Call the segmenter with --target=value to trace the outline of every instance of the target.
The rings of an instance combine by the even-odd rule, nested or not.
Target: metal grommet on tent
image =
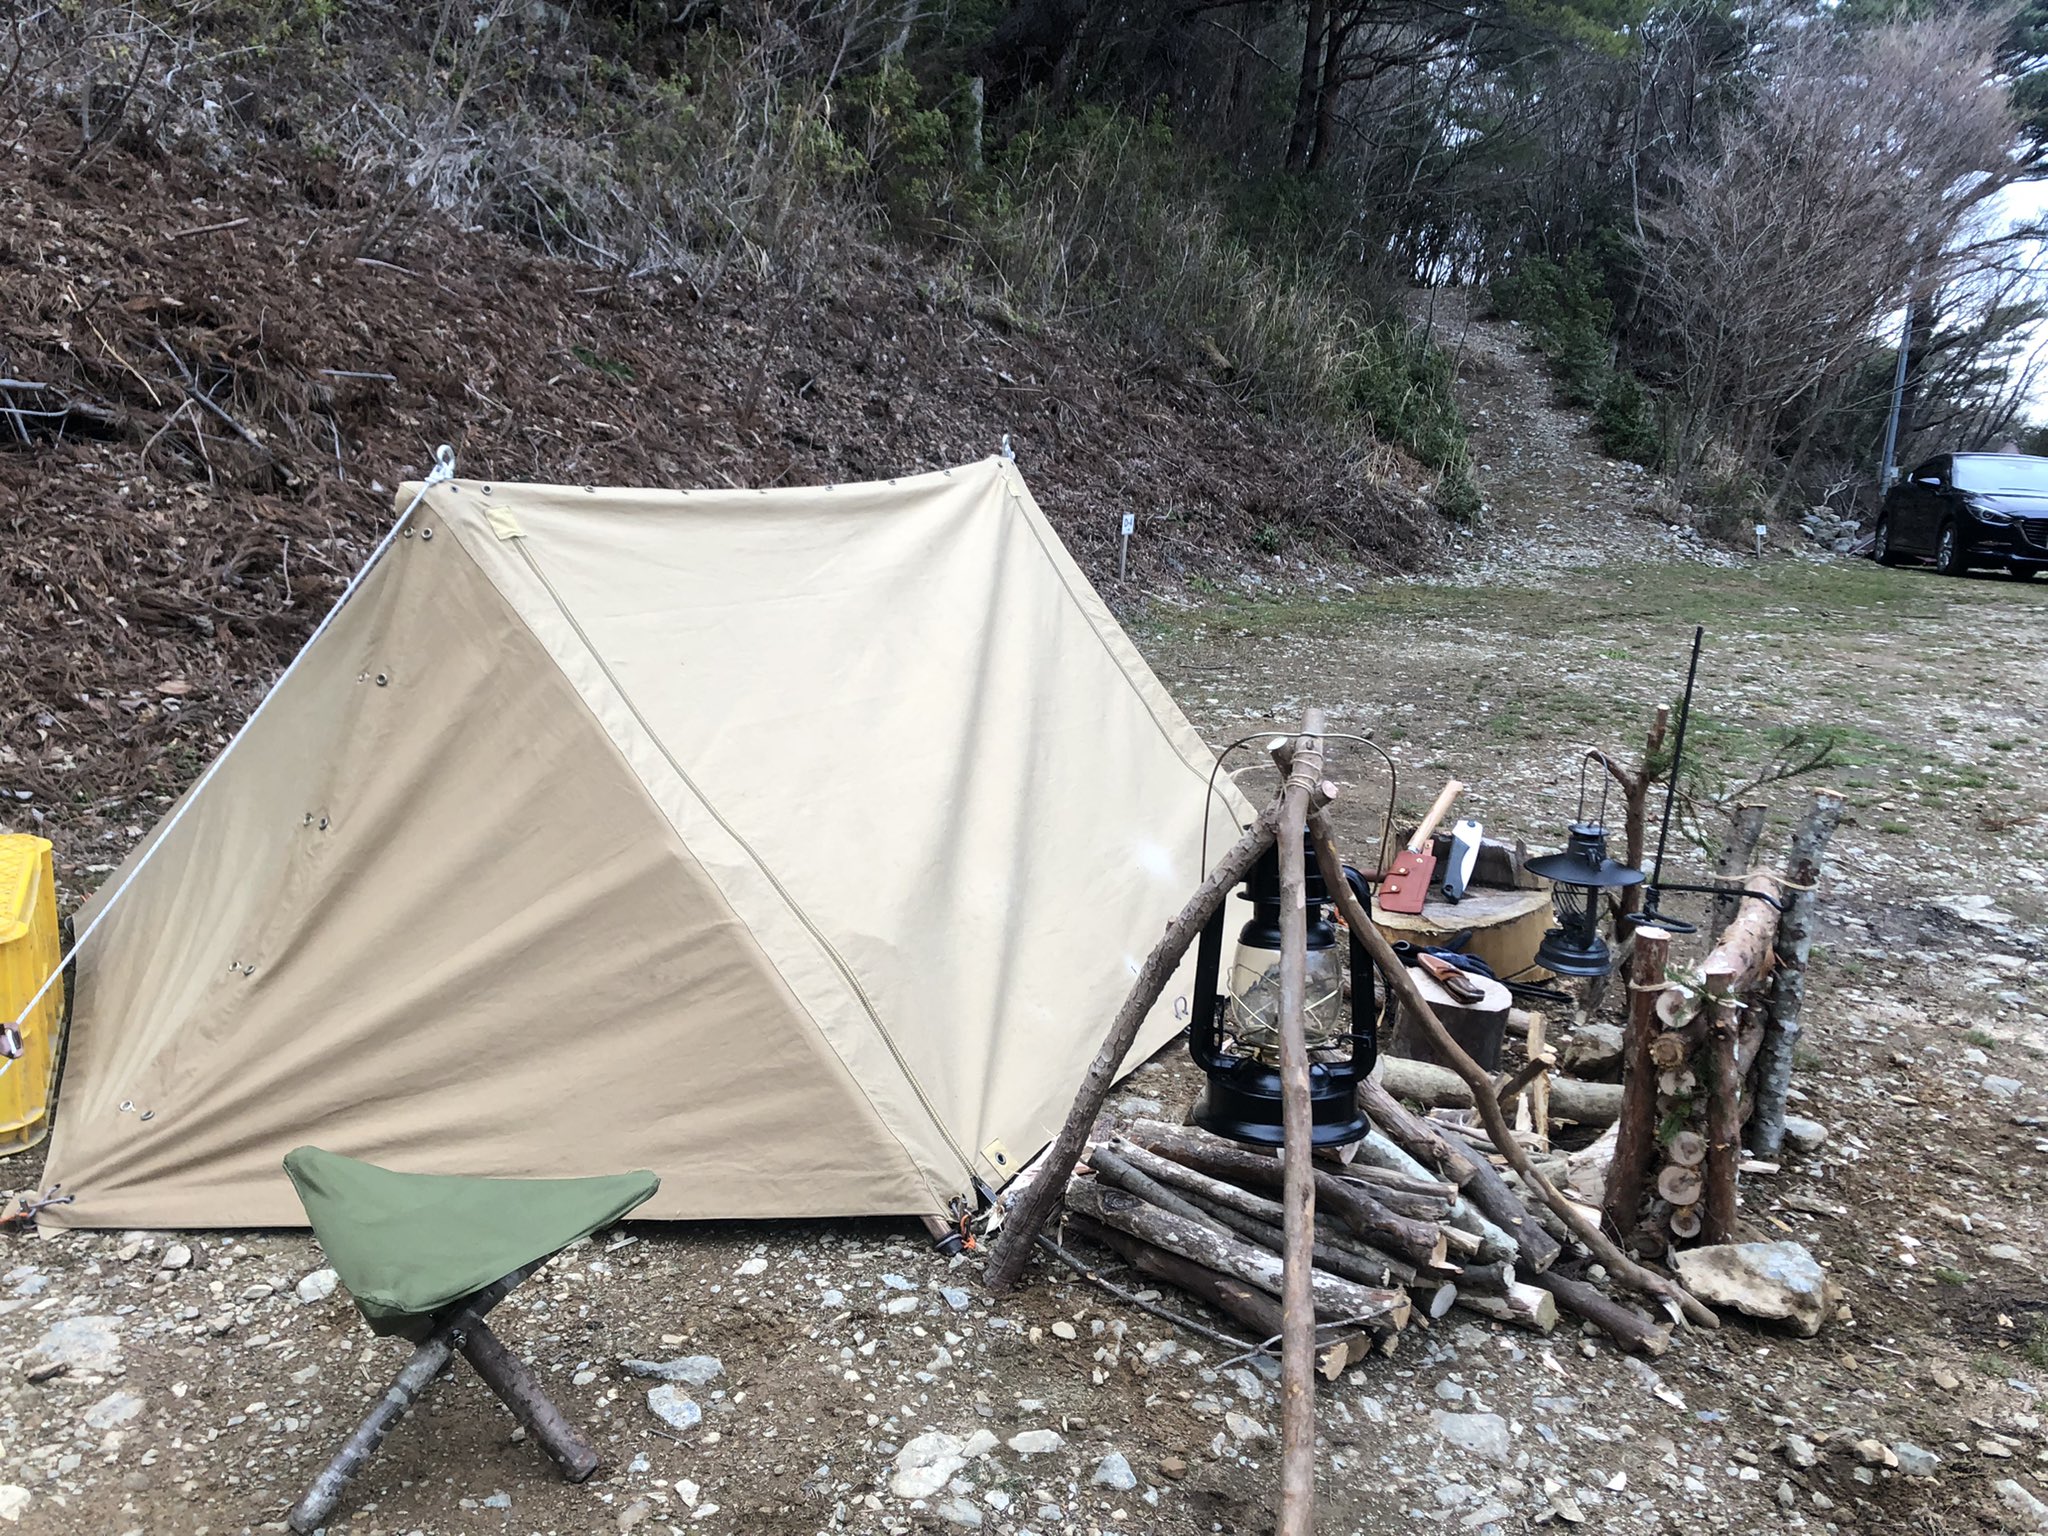
[[[136,1107],[132,1099],[122,1101],[118,1107],[120,1113],[135,1113]]]
[[[389,680],[388,674],[380,672],[376,676],[374,681],[379,688],[388,686]]]
[[[434,535],[432,528],[421,529],[420,536],[423,542],[431,540]]]

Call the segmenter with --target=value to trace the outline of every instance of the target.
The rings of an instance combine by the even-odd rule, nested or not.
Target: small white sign
[[[1135,531],[1135,515],[1127,512],[1122,515],[1121,528],[1122,537],[1129,538]]]

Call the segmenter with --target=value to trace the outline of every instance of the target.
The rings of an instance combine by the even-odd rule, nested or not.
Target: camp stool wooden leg
[[[462,1335],[460,1350],[481,1378],[553,1460],[566,1480],[578,1484],[588,1479],[601,1463],[599,1454],[546,1395],[536,1375],[506,1347],[481,1319]]]
[[[348,1483],[365,1464],[400,1417],[460,1350],[493,1393],[508,1407],[571,1482],[583,1482],[596,1470],[601,1458],[545,1394],[537,1378],[490,1330],[483,1317],[494,1305],[547,1261],[541,1258],[459,1304],[416,1351],[390,1387],[287,1516],[287,1524],[301,1536],[316,1530],[332,1515]]]
[[[325,1523],[337,1506],[347,1484],[375,1452],[391,1428],[449,1362],[454,1350],[452,1329],[443,1328],[422,1343],[362,1423],[356,1428],[300,1501],[288,1513],[287,1522],[293,1531],[305,1536]]]

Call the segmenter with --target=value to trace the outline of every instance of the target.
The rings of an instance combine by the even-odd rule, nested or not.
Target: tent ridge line
[[[528,538],[512,541],[515,549],[620,699],[668,765],[708,813],[742,851],[824,953],[877,1030],[906,1081],[944,1143],[954,1152],[971,1189],[976,1175],[972,1158],[958,1143],[850,965],[745,837],[729,822],[672,753],[641,710],[535,557]],[[869,1097],[866,1087],[841,1057],[842,1068],[891,1138],[896,1140],[913,1170],[920,1162]],[[819,1037],[838,1054],[828,1034],[820,1028]]]

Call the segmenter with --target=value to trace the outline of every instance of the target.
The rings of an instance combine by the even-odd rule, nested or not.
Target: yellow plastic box
[[[61,960],[61,947],[51,842],[34,836],[0,834],[0,1023],[12,1022]],[[0,1157],[35,1146],[47,1135],[49,1106],[64,1015],[64,984],[60,978],[22,1024],[24,1052],[0,1077]]]

